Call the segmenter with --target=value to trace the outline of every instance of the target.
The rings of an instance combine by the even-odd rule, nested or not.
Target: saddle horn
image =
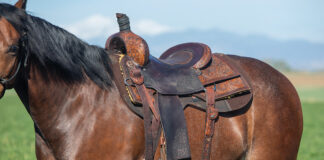
[[[125,31],[130,31],[130,26],[129,17],[125,14],[120,13],[116,13],[117,20],[119,25],[120,32]]]
[[[141,66],[145,66],[148,62],[149,56],[149,49],[147,44],[145,40],[141,37],[133,33],[131,30],[129,19],[127,15],[121,13],[117,13],[116,15],[119,26],[120,32],[116,33],[109,37],[107,41],[106,42],[106,49],[109,50],[115,50],[127,55],[133,59],[137,64]]]

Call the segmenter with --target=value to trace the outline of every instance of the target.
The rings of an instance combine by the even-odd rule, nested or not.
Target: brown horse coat
[[[30,114],[35,124],[36,142],[36,154],[38,159],[58,159],[62,160],[73,159],[143,159],[144,145],[143,120],[134,114],[128,107],[120,95],[115,83],[116,79],[110,78],[109,86],[104,87],[98,82],[101,72],[94,70],[99,75],[93,75],[87,71],[88,67],[76,62],[89,63],[85,60],[98,57],[81,56],[70,61],[80,65],[84,69],[78,73],[83,75],[83,79],[67,81],[62,76],[65,70],[61,68],[40,68],[42,62],[38,60],[34,49],[30,57],[28,67],[22,68],[17,78],[11,82],[14,88]],[[253,100],[251,104],[240,110],[220,115],[216,123],[211,155],[211,159],[249,159],[254,160],[263,159],[296,159],[303,127],[301,105],[296,90],[286,77],[268,65],[255,59],[235,56],[229,56],[244,72],[245,76],[253,88]],[[190,107],[186,107],[185,112],[188,128],[192,159],[200,159],[203,144],[205,113]],[[18,29],[7,23],[5,18],[0,18],[0,29],[0,78],[7,78],[15,67],[14,63],[17,58],[9,55],[5,52],[9,47],[17,42],[15,37],[7,33],[21,33]],[[83,47],[85,47],[84,51],[92,50],[102,54],[103,50],[80,42],[72,37],[77,42]],[[55,37],[58,43],[65,40],[63,35]],[[101,63],[110,60],[101,58],[97,59]],[[39,33],[45,41],[48,35]],[[48,67],[49,62],[45,61],[44,67]],[[76,55],[63,55],[69,58]],[[26,5],[16,5],[21,8]],[[52,54],[63,54],[58,52]],[[4,85],[0,85],[0,90]],[[62,31],[61,33],[68,34]]]
[[[106,159],[143,159],[144,144],[143,121],[133,113],[129,109],[118,94],[118,90],[114,87],[109,91],[102,90],[90,81],[84,84],[69,86],[45,81],[37,76],[37,70],[33,68],[29,84],[31,113],[37,123],[46,137],[46,143],[37,134],[37,157],[55,156],[59,159],[91,159],[95,158]],[[289,81],[281,74],[262,62],[254,59],[234,56],[230,56],[245,72],[254,90],[254,98],[252,104],[241,110],[231,113],[221,114],[215,126],[215,134],[213,138],[213,146],[211,158],[214,159],[296,159],[302,132],[302,113],[297,93]],[[200,159],[203,144],[205,113],[189,106],[185,111],[188,128],[192,159]],[[47,89],[41,86],[48,86]]]

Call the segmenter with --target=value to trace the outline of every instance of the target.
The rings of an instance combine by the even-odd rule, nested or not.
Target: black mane
[[[16,29],[21,35],[25,33],[27,34],[27,47],[30,53],[29,62],[36,65],[44,77],[48,78],[49,76],[68,83],[83,82],[87,76],[98,85],[103,88],[111,87],[112,79],[112,72],[110,66],[110,60],[106,51],[102,48],[95,46],[89,45],[63,29],[53,25],[40,18],[29,15],[23,10],[7,4],[0,4],[0,17],[6,18]]]

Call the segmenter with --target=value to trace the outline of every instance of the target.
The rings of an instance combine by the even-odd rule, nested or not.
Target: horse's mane
[[[111,87],[112,77],[112,72],[110,66],[110,60],[107,52],[102,48],[88,44],[78,38],[65,30],[37,17],[29,15],[23,10],[7,4],[0,4],[0,17],[3,16],[13,25],[20,34],[27,33],[27,47],[30,54],[29,63],[35,64],[41,72],[43,76],[47,78],[49,77],[69,83],[81,82],[85,80],[87,76],[98,85],[103,88]]]

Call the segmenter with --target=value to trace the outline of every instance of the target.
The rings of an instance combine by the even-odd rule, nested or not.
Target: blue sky
[[[112,18],[114,21],[114,14],[117,12],[127,13],[132,18],[132,22],[143,20],[153,21],[164,26],[168,26],[170,30],[199,29],[206,29],[215,28],[240,34],[260,34],[281,40],[294,39],[302,39],[313,42],[324,43],[324,0],[235,0],[198,0],[162,0],[164,1],[140,0],[131,1],[119,0],[114,1],[100,0],[93,1],[85,0],[28,0],[28,10],[34,15],[42,17],[57,25],[66,25],[75,24],[94,15],[99,15]],[[7,0],[3,2],[16,2]]]
[[[131,19],[131,25],[134,32],[140,35],[153,38],[165,34],[175,32],[182,32],[194,30],[206,31],[214,29],[242,36],[263,36],[284,43],[287,41],[302,41],[324,46],[324,0],[198,0],[165,0],[161,1],[147,0],[113,0],[115,1],[101,0],[92,1],[86,0],[28,0],[27,11],[35,16],[41,17],[52,23],[64,28],[75,34],[90,43],[99,43],[93,40],[107,36],[118,31],[118,27],[115,18],[115,13],[120,12],[128,14]],[[323,55],[315,58],[319,68],[324,68],[324,51],[319,50]],[[0,2],[4,2],[14,4],[17,0],[0,0]],[[292,61],[289,63],[293,64],[297,62]],[[313,53],[305,53],[306,56]],[[105,44],[96,44],[102,46]]]

